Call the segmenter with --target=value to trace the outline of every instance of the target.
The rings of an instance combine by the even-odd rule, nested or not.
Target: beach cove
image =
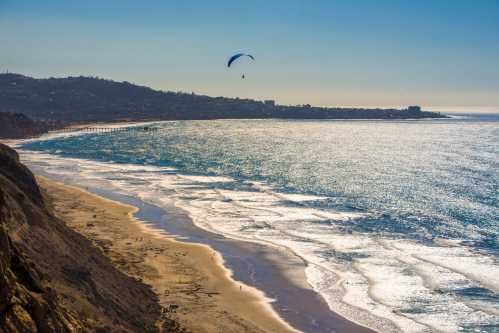
[[[285,253],[260,245],[231,240],[205,231],[196,227],[185,212],[173,207],[168,212],[133,198],[99,188],[84,188],[71,185],[75,181],[52,174],[50,179],[48,174],[39,170],[45,176],[36,176],[40,186],[50,197],[57,216],[66,221],[69,226],[89,239],[125,273],[151,286],[158,296],[167,316],[181,323],[181,327],[193,332],[300,332],[330,332],[332,328],[344,332],[372,332],[372,330],[358,325],[330,311],[323,299],[306,285],[304,274],[305,265],[302,260],[291,253]],[[253,285],[279,298],[276,303]],[[212,247],[224,253],[225,261],[219,252],[214,251]]]
[[[264,304],[262,295],[250,287],[244,286],[244,290],[231,279],[229,273],[223,266],[219,255],[206,247],[178,242],[149,228],[133,218],[132,214],[138,210],[134,207],[97,196],[78,188],[61,184],[38,176],[38,181],[42,189],[48,193],[57,216],[67,222],[69,226],[85,236],[104,252],[121,271],[152,286],[159,297],[162,306],[169,316],[178,320],[184,328],[194,332],[296,332],[280,319]]]
[[[91,240],[105,252],[119,266],[126,266],[124,272],[153,287],[167,313],[167,317],[172,316],[191,332],[330,332],[334,330],[342,332],[374,332],[371,328],[356,323],[331,310],[326,300],[309,285],[305,272],[308,263],[295,253],[284,247],[255,242],[251,240],[232,239],[197,226],[188,212],[172,204],[166,209],[144,201],[133,195],[127,195],[106,183],[93,183],[84,177],[72,175],[70,168],[62,172],[53,172],[48,158],[41,158],[46,162],[41,162],[37,153],[20,149],[19,153],[24,157],[24,161],[37,176],[41,186],[49,193],[55,193],[54,199],[62,207],[61,218],[72,222],[69,226]],[[39,138],[6,142],[14,147],[39,140],[63,139],[88,134],[82,129],[102,126],[99,122],[52,132]],[[364,321],[388,332],[399,332],[398,328],[390,322],[365,313]],[[154,125],[154,122],[105,124],[111,128],[120,129]],[[102,207],[108,207],[112,202],[115,206],[111,210],[111,215],[98,219],[95,210],[105,214]],[[142,243],[151,241],[172,243],[158,248],[150,248]],[[59,166],[56,160],[69,165],[75,162],[52,155],[54,168]],[[149,267],[140,269],[137,259],[144,256],[156,259],[142,264]],[[133,240],[125,242],[128,248],[115,244],[113,238]],[[181,267],[178,271],[174,268],[168,270],[163,267],[173,261]],[[168,289],[171,281],[177,282],[177,293]],[[218,315],[209,320],[197,320],[217,311]],[[112,221],[119,217],[119,227],[109,225],[109,216]],[[99,221],[106,232],[96,232]],[[73,214],[87,217],[75,220]],[[185,299],[181,306],[179,299]],[[94,207],[88,206],[90,201]]]

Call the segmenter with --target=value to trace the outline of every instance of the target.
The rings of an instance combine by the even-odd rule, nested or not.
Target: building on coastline
[[[421,107],[419,106],[409,106],[407,109],[408,112],[411,112],[416,113],[421,112]]]

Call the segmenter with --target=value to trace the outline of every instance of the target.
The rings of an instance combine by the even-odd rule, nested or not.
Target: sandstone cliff
[[[0,143],[0,333],[9,332],[155,332],[160,330],[157,325],[161,310],[156,296],[149,287],[117,270],[106,257],[85,238],[67,227],[64,222],[56,218],[51,212],[50,205],[41,192],[31,172],[19,162],[18,153]]]

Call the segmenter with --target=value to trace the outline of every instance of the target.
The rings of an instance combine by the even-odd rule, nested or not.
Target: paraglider
[[[249,58],[254,61],[256,59],[250,54],[243,53],[239,53],[230,57],[227,64],[227,67],[230,68],[233,63],[239,59],[243,57],[245,57]],[[241,79],[245,79],[246,78],[245,74],[241,74]]]
[[[243,53],[239,53],[237,54],[236,54],[231,57],[230,58],[227,65],[229,67],[231,67],[232,63],[238,59],[242,57],[248,57],[252,59],[252,60],[256,60],[255,59],[252,55]]]

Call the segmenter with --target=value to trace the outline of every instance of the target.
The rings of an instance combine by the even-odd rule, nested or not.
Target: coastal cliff
[[[19,243],[14,241],[10,229],[20,222],[28,223],[24,209],[27,204],[40,205],[42,201],[41,194],[35,185],[31,176],[18,162],[17,154],[12,150],[0,145],[0,284],[0,332],[51,332],[74,331],[82,328],[81,322],[77,320],[64,308],[60,306],[56,295],[47,285],[46,281],[36,268],[34,262],[25,256]],[[20,176],[18,182],[15,176]]]
[[[45,133],[52,129],[63,127],[61,123],[55,122],[34,120],[21,113],[0,112],[0,138],[7,139],[14,139],[30,137]]]
[[[155,332],[167,329],[158,327],[161,309],[156,296],[150,287],[121,272],[113,266],[108,258],[88,240],[66,226],[64,222],[54,216],[50,203],[39,188],[33,174],[19,162],[17,152],[0,143],[0,332]]]

